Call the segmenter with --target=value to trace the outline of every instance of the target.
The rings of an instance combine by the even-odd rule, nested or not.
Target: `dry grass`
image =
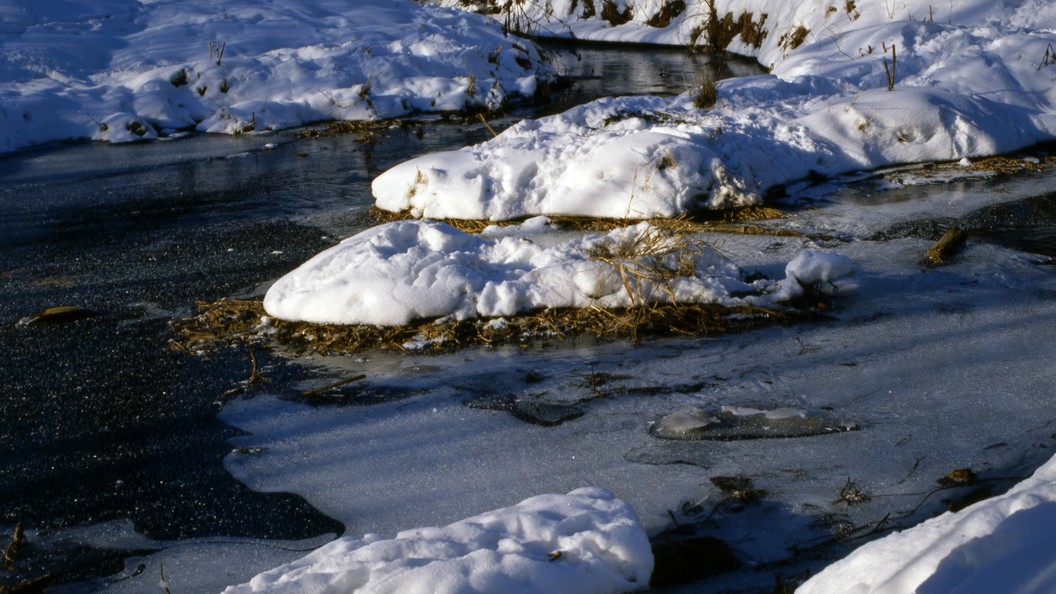
[[[657,228],[686,233],[699,232],[712,232],[746,234],[770,234],[780,236],[799,236],[798,232],[786,230],[772,230],[756,225],[736,224],[751,221],[761,221],[785,218],[785,214],[776,208],[765,206],[750,206],[740,208],[699,212],[691,215],[686,213],[673,218],[630,219],[602,218],[568,215],[547,215],[552,224],[564,230],[604,232],[637,224],[646,221]],[[504,226],[520,224],[524,220],[491,221],[472,219],[441,219],[437,220],[464,232],[476,234],[493,225]],[[371,207],[370,216],[378,224],[415,219],[409,211],[393,212]]]
[[[714,79],[708,77],[703,79],[699,88],[693,97],[693,105],[698,109],[706,110],[712,108],[716,104],[718,96],[716,83]]]
[[[491,320],[449,321],[423,320],[407,326],[337,325],[286,321],[266,317],[261,301],[222,299],[212,303],[199,303],[199,312],[195,317],[174,321],[172,347],[191,353],[202,353],[222,346],[246,344],[265,344],[290,353],[349,354],[371,349],[433,353],[485,345],[519,345],[527,347],[552,341],[587,336],[610,339],[679,335],[699,336],[720,334],[770,324],[797,321],[811,315],[803,312],[743,306],[729,307],[707,304],[676,304],[642,305],[621,309],[606,309],[598,307],[541,310],[495,323]]]
[[[368,121],[340,121],[328,122],[321,126],[306,128],[297,135],[304,139],[352,135],[356,136],[357,142],[366,143],[375,141],[380,132],[393,126],[403,124],[398,120],[372,120]]]
[[[806,27],[799,25],[790,31],[782,35],[779,40],[779,45],[787,53],[799,47],[806,39],[810,32]]]

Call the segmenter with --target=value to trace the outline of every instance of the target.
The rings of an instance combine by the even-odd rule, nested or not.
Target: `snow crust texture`
[[[946,161],[1009,152],[1056,137],[1056,57],[1049,57],[1056,40],[1056,18],[1050,3],[1034,0],[999,2],[965,0],[940,11],[924,0],[890,3],[773,2],[765,0],[716,1],[718,15],[766,15],[758,47],[735,35],[725,48],[758,58],[773,74],[720,82],[714,106],[698,102],[696,90],[674,98],[643,97],[600,100],[558,115],[520,123],[494,139],[473,147],[428,155],[397,166],[377,178],[372,189],[380,208],[428,217],[505,219],[558,214],[621,218],[667,216],[693,209],[734,207],[759,203],[766,192],[797,180],[904,163]],[[690,2],[678,18],[661,28],[646,25],[662,5],[651,1],[622,0],[610,4],[632,19],[618,26],[587,9],[591,2],[526,2],[519,9],[541,34],[613,41],[643,41],[685,45],[696,39],[690,32],[703,29],[708,13],[705,2]]]
[[[208,2],[202,0],[141,2],[130,0],[41,2],[0,4],[0,153],[50,141],[84,138],[114,141],[149,139],[178,130],[235,133],[287,128],[324,120],[375,120],[419,112],[448,111],[501,105],[509,96],[533,96],[539,84],[553,76],[530,42],[504,37],[498,24],[478,15],[393,0],[283,0]]]
[[[604,489],[581,488],[564,495],[541,495],[527,499],[514,506],[481,514],[440,528],[422,528],[404,531],[391,540],[373,534],[358,538],[345,537],[329,543],[301,559],[255,576],[249,583],[225,589],[225,594],[244,594],[252,592],[333,594],[364,593],[529,593],[540,592],[580,594],[626,592],[646,588],[654,563],[649,543],[633,509]]]

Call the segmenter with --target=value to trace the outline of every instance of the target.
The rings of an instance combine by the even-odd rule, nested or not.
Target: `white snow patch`
[[[303,558],[258,575],[246,584],[226,589],[225,594],[242,594],[251,592],[292,593],[380,593],[384,592],[481,593],[501,592],[614,593],[645,589],[654,566],[650,545],[633,509],[604,489],[581,488],[564,495],[539,495],[511,507],[492,511],[439,528],[421,528],[402,531],[391,540],[372,533],[359,538],[343,537],[318,549]]]
[[[549,247],[520,236],[485,238],[467,234],[444,223],[425,221],[403,221],[381,225],[350,238],[320,254],[277,281],[267,292],[263,304],[269,315],[281,319],[340,324],[404,325],[416,319],[449,317],[457,320],[507,316],[542,308],[585,307],[591,305],[607,308],[627,307],[640,302],[737,303],[731,292],[756,290],[740,278],[739,268],[712,248],[699,242],[682,251],[676,241],[647,223],[566,241]],[[596,257],[598,253],[611,254],[640,242],[652,243],[654,249],[618,261]],[[653,270],[684,271],[689,263],[689,273],[651,275]],[[642,274],[621,274],[619,267]]]
[[[57,140],[84,138],[122,142],[144,139],[185,129],[233,134],[293,127],[324,120],[368,120],[389,118],[416,112],[459,110],[469,107],[498,107],[511,95],[532,95],[539,84],[553,77],[532,43],[504,36],[498,23],[474,14],[394,0],[284,0],[211,2],[200,0],[76,2],[40,0],[25,8],[0,10],[0,153]]]
[[[777,301],[784,301],[802,295],[806,288],[821,284],[828,284],[851,273],[854,266],[850,258],[841,254],[813,250],[804,250],[788,263],[785,270],[786,275],[779,287]]]

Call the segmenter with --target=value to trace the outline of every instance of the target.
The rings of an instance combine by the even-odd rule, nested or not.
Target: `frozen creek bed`
[[[1056,279],[1052,258],[1052,172],[929,183],[911,171],[794,190],[785,202],[791,216],[765,224],[815,237],[713,235],[708,240],[744,269],[780,278],[785,263],[804,247],[838,251],[854,260],[854,273],[833,287],[832,308],[821,321],[718,337],[599,343],[587,339],[519,348],[473,349],[439,357],[372,353],[351,357],[306,357],[290,362],[275,358],[265,370],[277,379],[257,395],[226,403],[219,418],[248,434],[234,439],[225,465],[233,475],[256,491],[297,493],[323,513],[342,522],[348,535],[375,533],[387,538],[412,527],[441,526],[542,493],[564,493],[586,486],[603,487],[633,506],[654,542],[706,535],[723,540],[741,563],[739,569],[654,591],[771,591],[776,577],[792,585],[863,542],[980,497],[1003,492],[1051,456],[1054,432],[1051,409],[1056,373],[1048,360],[1056,342],[1050,331],[1056,312]],[[202,565],[271,567],[260,558],[267,544],[193,542],[129,563],[129,574],[143,562],[152,581],[162,560],[168,580],[189,590],[223,585]],[[970,229],[968,244],[947,267],[924,268],[919,259],[942,230],[957,223]],[[722,439],[664,439],[664,424],[692,423],[706,414],[726,420]],[[359,374],[367,378],[310,399],[289,396]],[[996,243],[1018,224],[1020,238],[1039,237],[1026,252]],[[264,557],[276,565],[305,554],[271,549]],[[111,584],[113,591],[135,590],[138,577]],[[958,469],[970,469],[975,478],[958,483]],[[760,440],[773,425],[782,437]]]

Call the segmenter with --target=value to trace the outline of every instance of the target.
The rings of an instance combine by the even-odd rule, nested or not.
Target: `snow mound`
[[[842,254],[812,250],[803,250],[787,265],[785,270],[786,276],[779,286],[776,301],[785,301],[803,295],[808,288],[823,284],[828,284],[851,273],[853,269],[853,263],[850,258]]]
[[[947,513],[915,527],[864,545],[849,556],[831,565],[795,591],[799,594],[869,594],[1002,592],[1009,594],[1040,594],[1056,591],[1056,558],[1052,553],[1056,544],[1056,457],[1037,470],[1032,477],[1014,487],[1004,495],[980,502],[956,513]]]
[[[92,138],[117,142],[150,138],[176,130],[194,129],[204,132],[239,133],[286,128],[323,120],[374,120],[421,112],[461,110],[470,107],[498,107],[510,96],[531,96],[552,74],[531,42],[507,38],[495,22],[479,15],[395,0],[286,0],[211,2],[203,0],[138,2],[127,0],[89,3],[42,0],[23,7],[0,10],[0,152],[67,138]]]
[[[585,594],[626,592],[646,588],[654,564],[650,545],[633,509],[604,489],[581,488],[564,495],[541,495],[527,499],[514,506],[481,514],[440,528],[421,528],[400,532],[393,540],[370,534],[360,538],[345,537],[329,543],[301,559],[256,576],[249,583],[226,589],[224,594],[243,594],[251,592],[292,593],[407,593],[414,592],[453,593],[536,592]]]
[[[672,101],[654,97],[603,99],[548,118],[522,121],[488,142],[458,150],[429,154],[396,166],[373,180],[372,188],[378,208],[396,212],[410,211],[415,217],[504,220],[534,215],[563,215],[640,219],[672,216],[690,210],[748,205],[762,200],[757,182],[760,175],[772,186],[783,179],[781,172],[754,168],[787,149],[770,144],[770,132],[747,125],[702,119],[688,100]],[[810,146],[794,149],[804,151],[818,147]]]
[[[340,324],[405,325],[413,320],[450,317],[457,320],[507,316],[543,308],[584,307],[594,305],[605,308],[627,307],[645,302],[736,303],[733,292],[755,292],[758,287],[742,282],[739,268],[712,248],[699,242],[687,242],[646,223],[546,246],[523,236],[479,237],[462,232],[444,223],[425,221],[402,221],[377,226],[350,238],[321,253],[277,281],[266,293],[263,306],[269,315],[286,320]]]
[[[734,207],[760,203],[765,194],[795,181],[905,163],[945,161],[1009,152],[1056,138],[1056,56],[1051,55],[1056,39],[1052,20],[1029,20],[1028,14],[1053,14],[1050,4],[1032,0],[1002,4],[971,0],[950,8],[946,23],[937,21],[934,5],[918,0],[890,6],[888,15],[877,4],[779,3],[762,0],[717,1],[719,13],[764,15],[769,34],[759,48],[741,48],[772,67],[772,74],[719,82],[715,106],[695,105],[694,91],[675,98],[641,97],[599,100],[561,114],[519,124],[481,145],[424,156],[396,166],[377,178],[372,187],[378,208],[425,217],[501,220],[536,215],[576,215],[617,218],[665,217],[697,209]],[[608,39],[601,31],[619,32],[620,39],[652,40],[642,16],[657,13],[658,2],[623,0],[611,6],[637,16],[617,27],[583,14],[585,3],[558,2],[538,18],[559,26],[543,32]],[[708,14],[704,2],[690,2],[681,21]],[[666,43],[688,44],[684,31],[667,28]],[[528,3],[524,9],[529,14],[552,3]],[[789,37],[799,30],[803,38],[794,44]]]

